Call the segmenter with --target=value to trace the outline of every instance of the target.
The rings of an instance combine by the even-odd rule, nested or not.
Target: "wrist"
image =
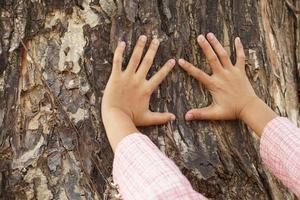
[[[116,108],[112,108],[110,109],[103,109],[102,112],[103,123],[105,128],[108,139],[113,150],[114,151],[119,142],[124,138],[130,134],[138,132],[138,130],[135,125],[130,115],[126,112],[125,112],[121,109]]]
[[[260,98],[256,97],[258,98],[253,98],[243,109],[240,114],[240,119],[245,123],[259,136],[261,136],[265,126],[273,119],[277,117],[277,114],[263,101]]]
[[[248,116],[254,108],[255,111],[255,109],[260,106],[258,105],[262,103],[262,101],[259,97],[255,96],[253,96],[249,98],[248,99],[243,105],[239,113],[237,118],[243,121],[247,118],[247,114]]]
[[[120,116],[128,118],[133,121],[133,116],[130,112],[125,109],[122,109],[115,107],[104,108],[106,107],[102,108],[102,116],[103,118],[107,118],[109,119],[114,118]]]

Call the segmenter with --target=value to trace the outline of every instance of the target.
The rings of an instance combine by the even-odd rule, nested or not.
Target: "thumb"
[[[213,105],[210,105],[210,106],[198,109],[192,109],[187,112],[185,116],[185,119],[190,121],[191,120],[204,120],[208,119],[213,120],[219,120],[220,118],[220,114],[217,107]]]
[[[153,112],[149,111],[146,115],[145,117],[145,121],[147,125],[155,125],[164,124],[170,121],[176,120],[174,119],[176,118],[174,114],[166,112],[165,113]]]

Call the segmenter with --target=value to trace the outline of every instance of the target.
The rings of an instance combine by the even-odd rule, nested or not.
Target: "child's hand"
[[[209,33],[207,36],[208,40],[202,35],[199,36],[197,40],[203,51],[212,69],[213,73],[211,76],[182,59],[179,60],[179,65],[191,75],[206,86],[210,92],[213,98],[213,101],[211,105],[205,108],[193,109],[186,113],[186,120],[201,120],[205,119],[220,120],[224,120],[239,119],[243,118],[243,112],[248,105],[258,99],[245,73],[245,56],[242,44],[239,38],[235,39],[236,54],[237,60],[235,65],[232,64],[228,55],[225,50],[213,34]]]
[[[175,64],[175,60],[172,59],[165,63],[161,70],[154,75],[150,80],[146,80],[146,76],[153,63],[153,61],[159,46],[159,39],[153,39],[148,50],[142,61],[141,60],[144,48],[147,40],[146,36],[140,36],[138,40],[126,70],[122,71],[123,53],[125,49],[125,42],[119,42],[114,55],[112,72],[105,89],[102,104],[102,115],[104,119],[112,113],[120,113],[129,117],[133,122],[135,126],[146,126],[150,125],[163,124],[175,119],[174,115],[170,113],[165,113],[151,112],[149,109],[149,105],[150,97],[153,92],[164,79]]]

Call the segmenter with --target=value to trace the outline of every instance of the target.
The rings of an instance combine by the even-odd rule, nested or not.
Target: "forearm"
[[[282,117],[276,117],[267,124],[262,134],[260,142],[260,154],[264,163],[272,173],[284,183],[288,187],[299,197],[300,197],[300,137],[300,129],[297,127],[286,118]]]
[[[148,137],[142,134],[132,134],[125,138],[119,143],[115,152],[115,156],[113,166],[113,178],[115,183],[119,185],[119,190],[124,200],[131,199],[141,199],[145,200],[156,199],[166,200],[164,199],[180,200],[178,199],[202,200],[207,199],[192,189],[192,186],[172,160],[168,158],[158,149]]]
[[[240,119],[246,123],[251,129],[255,131],[256,134],[260,137],[266,125],[273,119],[277,117],[277,114],[265,103],[260,99],[259,98],[255,98],[245,106],[243,110],[241,112]]]
[[[139,132],[138,131],[131,118],[125,113],[121,111],[117,110],[110,110],[103,115],[103,121],[108,139],[113,150],[114,151],[115,151],[117,144],[125,137],[133,133]]]

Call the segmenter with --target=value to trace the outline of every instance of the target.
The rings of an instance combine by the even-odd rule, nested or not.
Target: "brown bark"
[[[187,1],[173,0],[142,1],[136,0],[51,0],[0,0],[1,17],[0,70],[0,199],[113,199],[115,191],[110,182],[113,155],[105,134],[100,115],[100,107],[103,90],[110,73],[113,51],[117,41],[121,38],[127,42],[126,60],[127,62],[139,34],[146,34],[149,38],[156,37],[161,40],[161,46],[150,74],[154,74],[169,57],[179,58],[183,57],[210,74],[210,69],[196,42],[196,36],[201,33],[214,32],[235,60],[233,44],[234,37],[240,36],[245,46],[247,57],[247,73],[256,92],[262,98],[280,115],[288,117],[297,124],[299,120],[298,80],[300,73],[300,3],[296,0],[191,0]],[[190,181],[194,189],[213,199],[295,199],[294,195],[264,168],[260,159],[258,138],[245,125],[238,121],[224,122],[201,121],[197,122],[186,122],[183,117],[185,112],[192,107],[202,107],[210,104],[211,98],[207,90],[190,77],[177,66],[152,97],[151,109],[158,111],[171,111],[177,115],[176,121],[164,126],[149,127],[142,129],[169,158],[173,159]]]

